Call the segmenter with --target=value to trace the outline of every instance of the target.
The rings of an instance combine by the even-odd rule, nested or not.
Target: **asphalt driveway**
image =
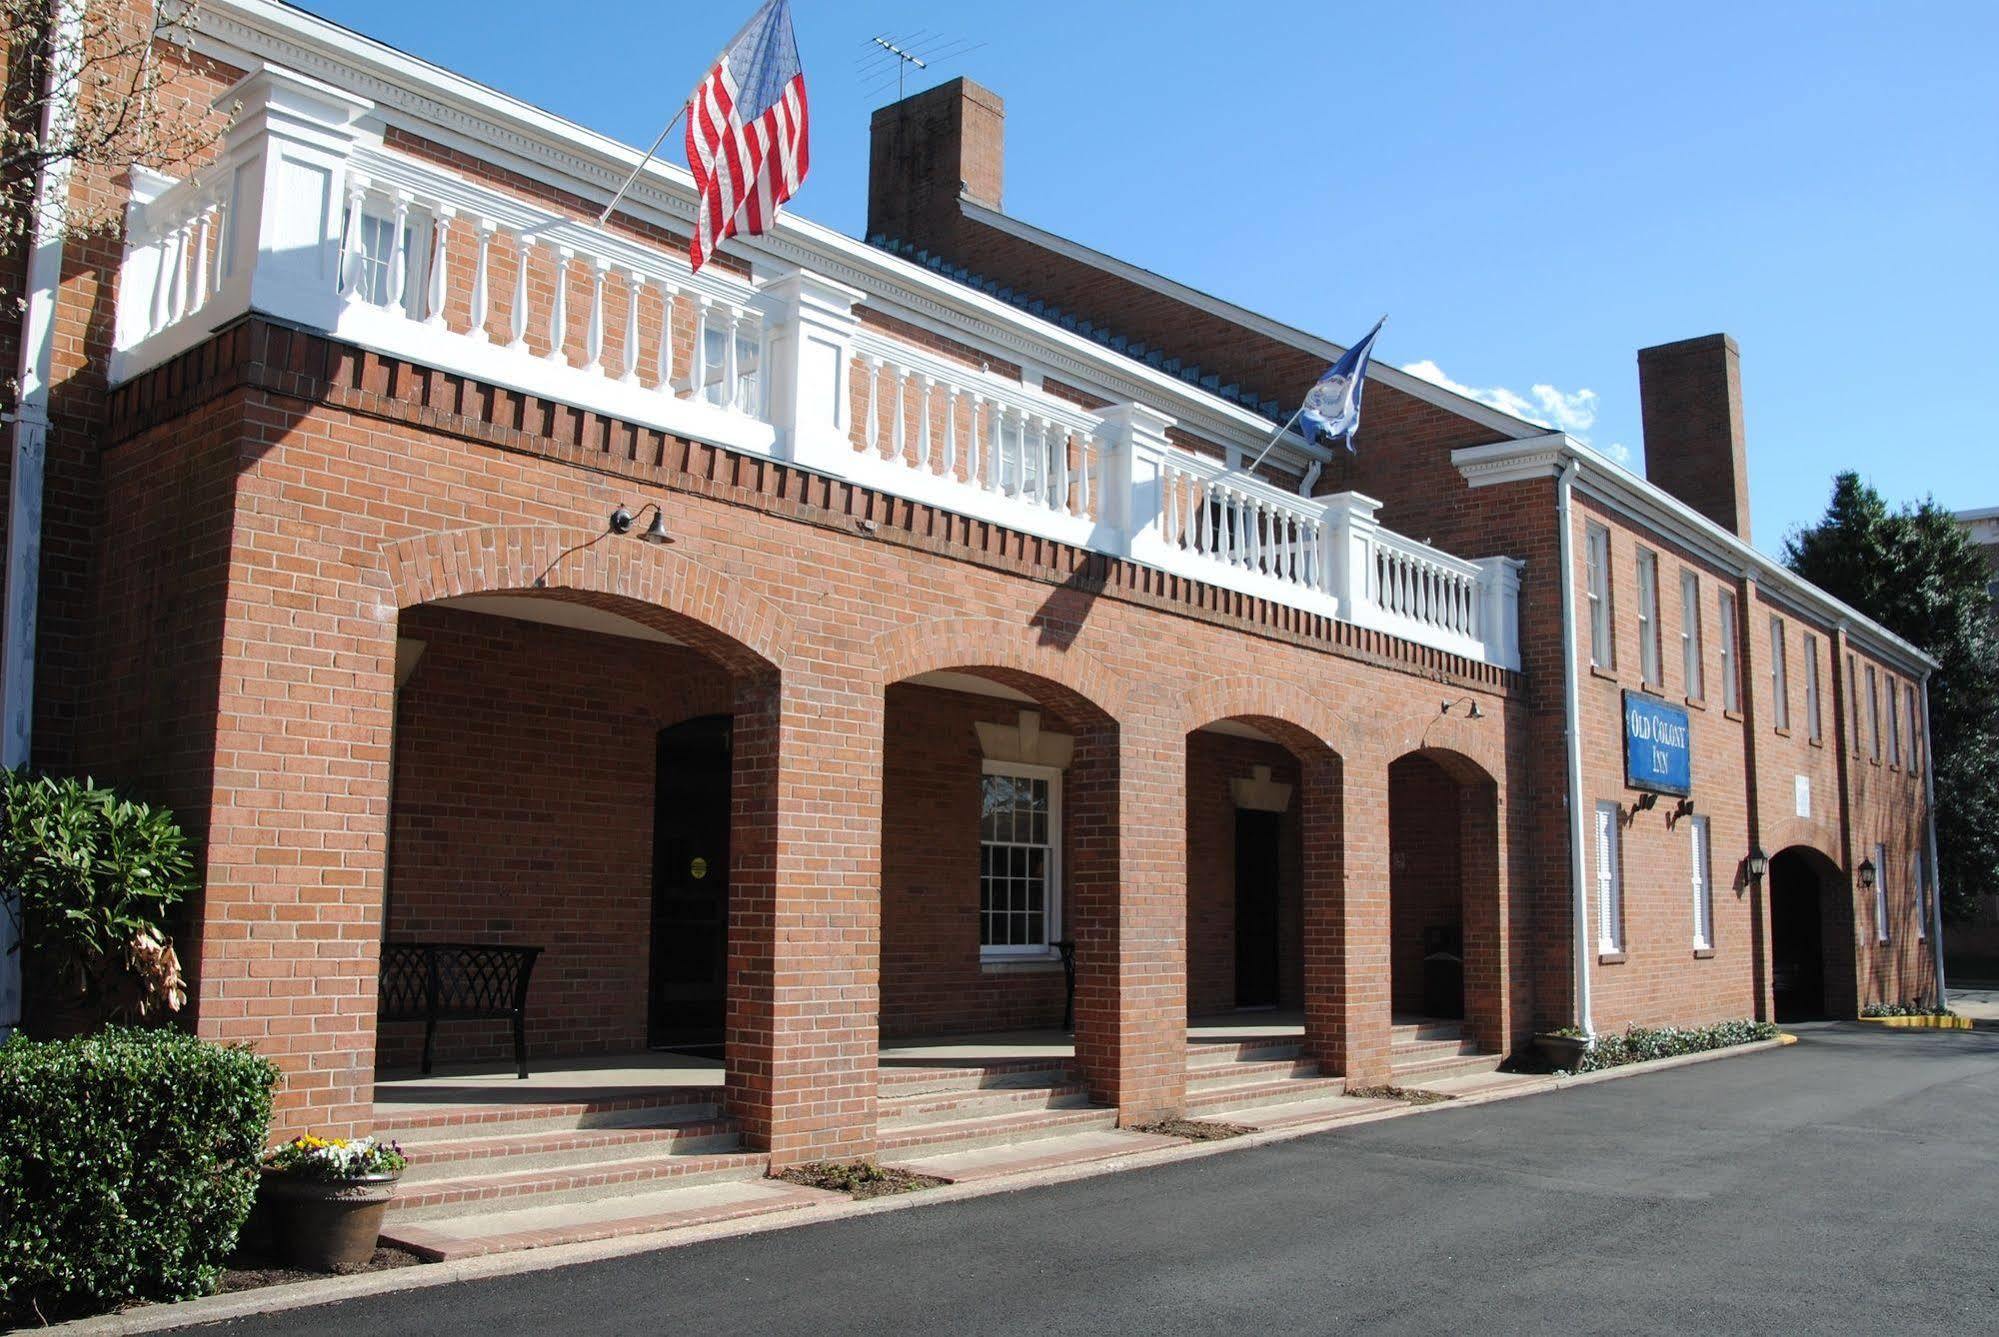
[[[424,1289],[222,1325],[216,1332],[373,1334],[578,1333],[801,1334],[1402,1332],[1999,1332],[1999,1033],[1874,1032],[1850,1025],[1803,1028],[1799,1046],[1485,1106],[1427,1114],[1149,1170],[505,1278]]]

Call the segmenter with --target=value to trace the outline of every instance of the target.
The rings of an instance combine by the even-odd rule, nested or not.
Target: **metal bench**
[[[432,1072],[435,1032],[438,1021],[479,1020],[510,1020],[519,1078],[528,1077],[525,1049],[525,1008],[533,965],[543,948],[451,943],[390,943],[381,948],[378,1021],[423,1021],[425,1025],[421,1070],[426,1076]]]

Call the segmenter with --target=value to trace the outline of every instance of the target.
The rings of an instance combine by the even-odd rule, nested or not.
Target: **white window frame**
[[[1740,711],[1740,680],[1738,654],[1738,625],[1735,595],[1731,590],[1724,589],[1719,592],[1718,606],[1722,683],[1722,703],[1724,711]]]
[[[1888,865],[1885,842],[1874,845],[1873,860],[1875,867],[1874,901],[1878,943],[1885,944],[1892,941],[1888,917]]]
[[[1926,940],[1928,921],[1928,887],[1924,877],[1924,862],[1921,847],[1911,850],[1910,872],[1916,915],[1916,934],[1918,942]]]
[[[1663,674],[1659,611],[1658,564],[1657,554],[1640,546],[1636,553],[1635,572],[1638,583],[1638,618],[1641,682],[1656,689],[1662,684]]]
[[[1598,934],[1598,950],[1604,954],[1619,954],[1624,950],[1620,805],[1611,801],[1599,801],[1595,807],[1595,825]]]
[[[1782,616],[1772,615],[1770,619],[1771,649],[1771,681],[1773,705],[1772,727],[1781,730],[1788,730],[1790,726],[1790,713],[1788,695],[1787,631]]]
[[[1870,759],[1877,764],[1882,760],[1882,737],[1879,684],[1876,668],[1872,663],[1865,668],[1869,711],[1870,743]]]
[[[1696,815],[1689,818],[1690,842],[1690,880],[1693,916],[1693,948],[1698,951],[1713,951],[1712,853],[1708,817]]]
[[[1862,724],[1860,701],[1860,671],[1857,656],[1849,655],[1849,706],[1852,722],[1852,736],[1851,743],[1853,755],[1857,757],[1863,755]]]
[[[1611,621],[1609,532],[1606,526],[1588,521],[1585,538],[1586,564],[1586,594],[1590,627],[1591,666],[1607,670],[1615,669],[1615,655]]]
[[[1921,744],[1921,719],[1915,686],[1912,682],[1905,685],[1905,697],[1907,709],[1909,737],[1909,768],[1914,773],[1922,773],[1924,766]]]
[[[1055,958],[1060,952],[1055,944],[1062,940],[1061,917],[1064,908],[1062,847],[1064,837],[1062,778],[1061,768],[989,759],[982,762],[981,783],[988,776],[1000,775],[1046,781],[1049,786],[1048,842],[1044,846],[1046,861],[1045,913],[1043,919],[1044,939],[1041,943],[989,945],[980,940],[979,949],[981,960],[1010,960]],[[977,913],[980,917],[977,936],[983,940],[984,888],[980,885]],[[988,844],[981,833],[979,843],[981,854]],[[1022,842],[997,842],[1006,845],[1022,845]]]
[[[1888,759],[1891,766],[1901,767],[1906,763],[1903,752],[1898,686],[1891,676],[1884,683],[1888,710]]]
[[[1822,730],[1820,688],[1820,674],[1816,636],[1807,632],[1802,639],[1806,671],[1806,704],[1808,737],[1811,742],[1817,743],[1822,741]]]
[[[1683,570],[1681,576],[1682,612],[1682,652],[1685,695],[1691,702],[1704,700],[1704,669],[1702,648],[1699,577],[1693,570]]]
[[[375,254],[368,242],[395,228],[394,206],[391,202],[372,196],[363,199],[360,215],[361,238],[344,237],[341,255],[343,283],[351,263],[357,276],[361,301],[383,309],[395,309],[387,298],[395,252],[385,256]],[[411,319],[421,319],[424,314],[434,236],[429,212],[412,207],[405,212],[400,243],[404,250],[404,292],[400,310]]]

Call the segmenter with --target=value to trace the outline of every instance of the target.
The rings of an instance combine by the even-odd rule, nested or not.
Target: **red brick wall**
[[[413,673],[398,695],[387,926],[390,941],[471,941],[542,947],[529,1002],[528,1043],[534,1055],[630,1051],[646,1043],[651,907],[656,734],[666,725],[731,709],[728,675],[690,649],[442,607],[423,607],[405,613],[397,634],[426,644]],[[440,1027],[438,1054],[445,1061],[511,1055],[511,1031],[505,1023],[461,1022]],[[411,1063],[421,1044],[420,1024],[384,1025],[377,1061],[384,1068]]]

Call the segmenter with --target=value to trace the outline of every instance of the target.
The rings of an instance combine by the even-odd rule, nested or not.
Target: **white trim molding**
[[[1756,580],[1758,592],[1828,628],[1847,622],[1851,636],[1868,652],[1914,676],[1926,677],[1938,663],[1918,648],[1805,579],[1660,488],[1563,433],[1554,432],[1526,440],[1457,449],[1451,459],[1471,487],[1477,488],[1540,478],[1554,479],[1571,460],[1577,465],[1575,485],[1584,494],[1644,528],[1685,546],[1729,573]]]

